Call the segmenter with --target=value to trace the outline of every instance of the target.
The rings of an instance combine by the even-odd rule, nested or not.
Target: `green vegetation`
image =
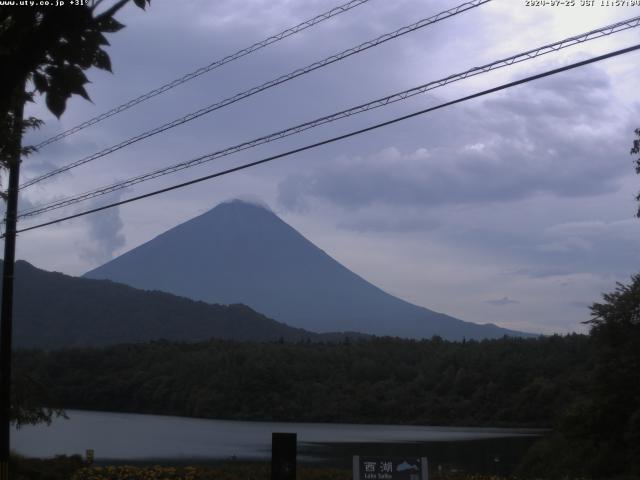
[[[101,12],[96,11],[100,2],[77,2],[74,8],[55,8],[52,2],[32,2],[28,5],[0,6],[0,56],[2,67],[0,78],[0,182],[7,169],[9,178],[16,182],[5,191],[0,190],[0,198],[6,202],[5,239],[4,258],[13,263],[15,247],[15,223],[18,201],[19,166],[23,158],[35,152],[37,147],[22,145],[22,138],[27,130],[41,127],[44,122],[34,117],[23,118],[25,104],[33,101],[37,93],[45,97],[47,108],[59,118],[65,110],[68,99],[77,94],[90,101],[85,85],[90,82],[84,72],[93,67],[111,72],[111,60],[104,47],[110,45],[105,36],[125,28],[114,17],[130,0],[118,0]],[[2,351],[10,354],[0,362],[2,388],[1,429],[7,428],[8,419],[18,424],[48,422],[56,412],[51,409],[41,409],[33,404],[33,393],[40,388],[28,375],[11,379],[10,353],[12,349],[11,329],[13,321],[12,306],[2,312]],[[0,466],[4,467],[9,455],[9,446],[3,439],[0,443]],[[3,277],[13,280],[13,265],[3,270]],[[133,0],[143,10],[150,0]],[[11,392],[11,384],[17,390]]]
[[[72,476],[85,467],[85,464],[80,456],[76,455],[72,456],[57,456],[51,459],[37,459],[27,458],[17,455],[12,455],[10,459],[9,466],[12,480],[69,480]]]
[[[633,141],[631,151],[630,149],[630,154],[635,155],[640,153],[640,128],[636,128],[634,132],[636,137]],[[638,175],[640,175],[640,157],[634,161],[635,166],[635,170]],[[640,218],[640,205],[636,213],[636,217]],[[640,202],[640,192],[636,196],[636,201]]]
[[[619,284],[614,292],[603,295],[603,303],[595,303],[592,307],[591,334],[594,356],[594,368],[590,370],[588,388],[571,403],[557,423],[555,433],[533,447],[522,469],[534,474],[559,477],[581,475],[599,478],[640,478],[640,275],[635,275],[630,285]]]
[[[142,466],[120,465],[86,466],[79,456],[60,456],[53,459],[43,460],[16,458],[12,459],[12,479],[19,480],[267,480],[271,478],[269,463],[241,463],[189,466],[166,466],[154,465]],[[297,480],[351,480],[352,472],[348,469],[338,469],[315,466],[297,465]],[[433,472],[430,477],[434,480],[506,480],[500,477],[447,472]]]
[[[17,367],[46,383],[55,407],[177,415],[227,419],[387,423],[544,426],[552,425],[556,413],[587,389],[586,380],[592,368],[591,340],[585,336],[571,335],[532,339],[505,339],[487,341],[447,342],[437,337],[430,340],[416,341],[387,338],[329,344],[309,343],[245,343],[217,340],[196,344],[157,342],[96,348],[17,352],[15,362]]]
[[[269,464],[233,464],[210,467],[176,467],[154,466],[144,467],[122,466],[117,467],[111,466],[86,468],[78,471],[70,480],[84,480],[88,479],[97,480],[267,480],[271,478]],[[352,476],[351,470],[316,467],[298,466],[296,474],[297,480],[351,480]],[[434,480],[506,480],[501,477],[481,475],[473,475],[447,472],[431,474],[430,478]]]
[[[65,112],[67,100],[73,95],[80,95],[89,101],[89,96],[84,87],[89,81],[83,72],[93,67],[111,72],[111,59],[104,47],[110,45],[105,35],[117,32],[125,26],[113,18],[129,0],[118,0],[101,12],[96,11],[101,1],[78,4],[76,9],[64,9],[42,4],[30,5],[26,8],[5,7],[0,10],[0,45],[2,53],[3,73],[0,82],[0,152],[4,153],[5,142],[8,138],[5,121],[13,114],[13,107],[17,101],[24,103],[32,100],[35,92],[24,86],[30,80],[37,92],[45,97],[48,109],[59,118]],[[144,9],[149,0],[133,0],[137,6]],[[0,156],[3,166],[7,158]]]

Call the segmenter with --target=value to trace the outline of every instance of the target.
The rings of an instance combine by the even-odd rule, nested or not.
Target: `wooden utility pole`
[[[22,130],[24,102],[24,83],[15,98],[16,103],[13,109],[12,125],[8,134],[12,137],[6,140],[13,146],[9,153],[10,157],[6,159],[9,172],[9,177],[6,201],[5,232],[4,254],[1,301],[0,342],[0,480],[9,480],[10,432],[11,394],[12,329],[14,273],[16,232],[20,161],[22,146]]]

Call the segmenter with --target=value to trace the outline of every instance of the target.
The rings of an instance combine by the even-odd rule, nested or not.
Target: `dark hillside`
[[[16,269],[14,337],[16,347],[28,347],[51,348],[77,346],[92,346],[131,342],[144,342],[156,339],[167,339],[183,341],[200,341],[212,338],[261,341],[281,339],[292,340],[310,339],[316,341],[322,339],[341,339],[340,335],[321,336],[274,321],[244,305],[212,305],[157,291],[144,291],[106,280],[92,280],[41,270],[23,261],[17,261]]]

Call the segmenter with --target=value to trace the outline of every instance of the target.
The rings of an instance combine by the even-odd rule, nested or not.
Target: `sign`
[[[428,463],[425,457],[418,458],[414,457],[367,457],[353,456],[353,480],[428,480]]]
[[[296,433],[278,433],[274,432],[272,435],[272,452],[271,475],[271,480],[296,480],[297,451],[297,437]]]

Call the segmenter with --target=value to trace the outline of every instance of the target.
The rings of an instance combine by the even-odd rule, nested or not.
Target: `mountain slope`
[[[280,339],[295,340],[332,340],[333,336],[325,337],[288,326],[270,319],[243,305],[212,305],[157,291],[147,292],[109,281],[78,278],[38,269],[23,261],[17,261],[16,266],[14,309],[14,335],[16,347],[40,347],[49,348],[79,346],[94,346],[164,339],[183,341],[200,341],[212,338],[263,341]]]
[[[524,335],[491,324],[481,325],[467,322],[414,305],[388,294],[344,267],[310,242],[266,208],[236,200],[221,204],[206,213],[173,228],[150,241],[89,272],[84,276],[96,279],[109,279],[143,289],[160,290],[211,303],[242,303],[290,325],[318,332],[341,331],[357,331],[370,334],[421,338],[439,335],[447,339],[492,338],[508,335]]]

